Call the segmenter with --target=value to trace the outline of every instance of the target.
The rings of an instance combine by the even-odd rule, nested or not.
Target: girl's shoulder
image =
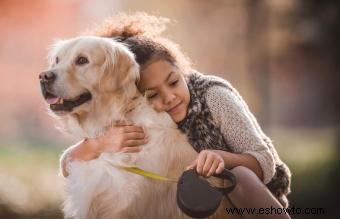
[[[219,86],[224,87],[230,90],[234,90],[234,88],[230,83],[230,82],[223,78],[218,76],[206,74],[203,74],[195,70],[187,76],[187,81],[188,85],[193,87],[200,88],[206,88],[204,89],[214,86]]]
[[[212,75],[208,75],[200,73],[201,72],[194,71],[189,78],[188,86],[193,98],[198,99],[206,104],[210,110],[224,113],[227,110],[233,110],[243,112],[248,110],[248,106],[240,94],[237,89],[234,88],[230,82],[223,78],[218,76]]]
[[[187,80],[188,87],[191,93],[192,92],[201,97],[208,97],[206,96],[212,97],[216,95],[218,96],[223,95],[221,96],[228,95],[234,95],[239,96],[239,95],[236,89],[232,86],[230,82],[223,78],[218,76],[212,75],[203,74],[199,72],[195,71],[192,72],[192,73],[188,75]]]

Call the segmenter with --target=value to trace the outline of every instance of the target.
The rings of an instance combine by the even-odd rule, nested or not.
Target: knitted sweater
[[[178,123],[179,129],[187,135],[190,143],[197,152],[206,149],[212,149],[223,150],[235,153],[249,154],[256,158],[262,168],[263,174],[263,181],[285,208],[289,205],[286,196],[290,191],[290,182],[291,174],[288,168],[280,159],[270,139],[265,135],[245,102],[238,92],[234,89],[230,83],[223,79],[215,76],[209,76],[195,72],[187,76],[187,82],[190,93],[190,102],[187,115],[185,119]]]

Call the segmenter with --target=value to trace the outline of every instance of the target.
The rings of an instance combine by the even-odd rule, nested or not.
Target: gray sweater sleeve
[[[212,86],[207,90],[206,97],[206,101],[215,123],[219,126],[226,141],[232,150],[236,153],[244,153],[249,154],[256,158],[262,168],[263,174],[263,181],[266,185],[270,181],[274,174],[275,170],[275,165],[273,156],[269,148],[263,140],[264,134],[260,128],[254,116],[249,110],[247,105],[240,95],[236,92],[221,86]]]

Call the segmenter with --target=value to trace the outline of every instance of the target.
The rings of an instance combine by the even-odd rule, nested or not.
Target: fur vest
[[[186,118],[177,124],[181,131],[186,134],[190,143],[197,152],[206,149],[222,150],[232,152],[231,147],[226,143],[227,139],[224,138],[220,128],[215,122],[207,104],[205,92],[212,86],[221,86],[234,92],[239,95],[237,91],[231,86],[229,82],[221,78],[214,76],[208,76],[195,72],[187,76],[187,82],[190,93],[190,102]],[[290,188],[291,174],[289,168],[280,159],[270,139],[263,133],[263,139],[273,156],[275,161],[275,174],[267,186],[272,193],[280,202],[284,207],[288,207],[288,201],[286,197],[290,192]]]

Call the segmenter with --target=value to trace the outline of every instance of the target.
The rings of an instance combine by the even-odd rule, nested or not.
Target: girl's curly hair
[[[95,29],[92,33],[97,36],[112,38],[125,44],[126,44],[135,55],[137,63],[139,64],[141,69],[158,60],[165,60],[179,68],[181,72],[185,74],[189,72],[191,68],[190,65],[190,60],[180,51],[179,46],[170,40],[160,36],[160,35],[166,28],[166,24],[170,22],[168,18],[152,16],[142,12],[140,12],[130,15],[121,13],[104,21],[104,23]]]

